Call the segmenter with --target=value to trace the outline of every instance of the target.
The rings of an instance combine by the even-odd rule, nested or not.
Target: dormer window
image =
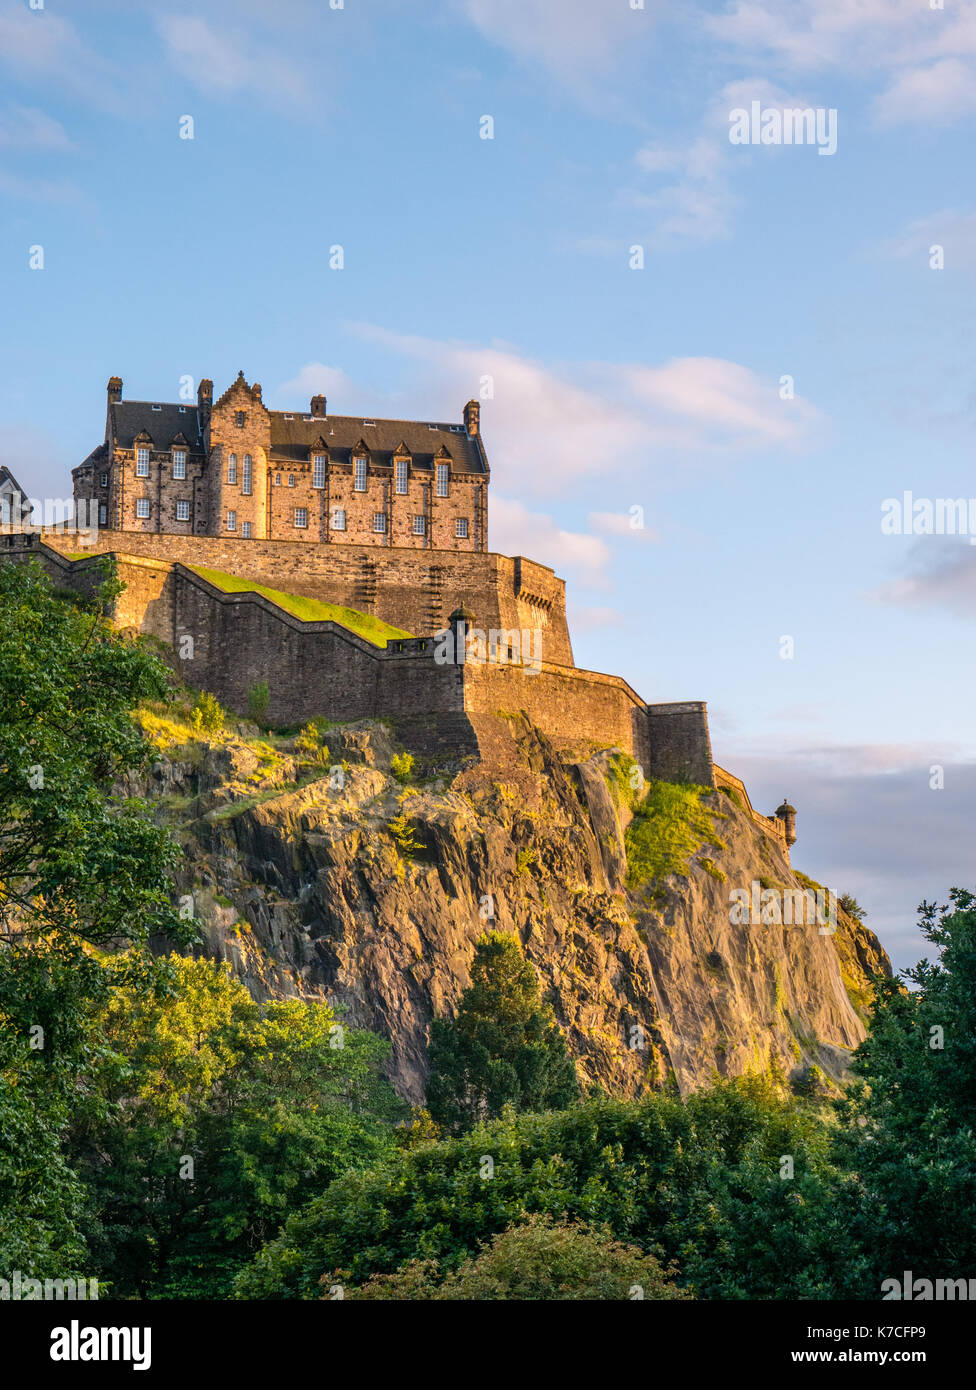
[[[231,453],[228,460],[228,468],[227,481],[229,485],[236,485],[237,481],[237,454]]]
[[[438,463],[436,466],[436,495],[439,497],[449,497],[449,482],[450,472],[449,465],[445,463]]]
[[[149,447],[141,446],[136,449],[136,477],[149,477]]]
[[[326,460],[324,455],[315,455],[313,458],[313,487],[318,488],[324,488],[326,479]]]
[[[243,458],[242,487],[242,493],[245,495],[250,495],[252,491],[252,456],[246,453]]]
[[[408,460],[404,458],[399,458],[395,460],[395,491],[399,494],[406,494],[408,491]]]
[[[358,492],[365,492],[367,489],[367,459],[364,457],[357,457],[354,461],[354,490]]]
[[[186,450],[182,449],[174,449],[172,457],[172,475],[174,479],[186,479],[186,467],[187,457]]]

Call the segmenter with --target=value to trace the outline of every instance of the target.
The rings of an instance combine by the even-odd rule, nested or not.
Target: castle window
[[[252,456],[246,453],[243,457],[242,489],[243,495],[250,495],[252,491]]]
[[[174,479],[186,479],[186,462],[187,456],[185,450],[178,449],[173,451],[173,460],[172,475]]]
[[[281,485],[282,476],[281,473],[276,473],[274,479],[274,483],[277,487]]]
[[[108,483],[108,474],[103,472],[100,476],[100,487],[107,487]]]
[[[387,520],[385,512],[374,513],[373,524],[373,529],[374,533],[385,533],[387,528],[386,524]]]
[[[313,487],[322,488],[325,486],[325,469],[326,461],[324,455],[315,455],[313,458]]]
[[[293,488],[296,484],[296,476],[293,474],[289,474],[288,479],[288,486]]]
[[[439,497],[447,497],[449,494],[449,465],[438,463],[436,466],[436,495]]]
[[[231,453],[228,460],[228,468],[227,481],[229,485],[236,485],[237,481],[237,454]]]
[[[136,453],[136,475],[139,477],[148,477],[149,473],[149,449],[146,447],[138,447]]]
[[[365,492],[367,489],[367,459],[361,457],[354,459],[354,490],[360,492]]]
[[[235,423],[238,428],[244,428],[246,421],[246,412],[237,412],[235,418]]]
[[[150,503],[149,499],[141,498],[136,500],[136,510],[135,514],[138,519],[148,519],[150,516]]]
[[[297,528],[307,528],[307,509],[303,508],[296,508],[294,514],[294,526]]]
[[[408,490],[408,461],[404,459],[397,459],[395,462],[395,491],[399,494],[406,494]]]
[[[333,530],[338,531],[346,531],[346,514],[343,508],[333,508],[331,524]]]
[[[424,515],[414,515],[412,529],[414,535],[422,536],[426,534],[426,523]]]
[[[107,525],[107,503],[99,503],[98,513],[99,525]]]
[[[186,500],[178,500],[176,503],[176,521],[190,521],[190,503]]]
[[[226,527],[228,531],[236,531],[237,523],[237,516],[236,511],[230,509],[227,513]]]
[[[243,538],[251,538],[251,524],[248,520],[242,523],[242,534]]]
[[[456,537],[463,539],[468,538],[468,518],[456,518]]]

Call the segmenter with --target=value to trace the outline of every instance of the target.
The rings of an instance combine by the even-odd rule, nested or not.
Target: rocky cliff
[[[311,739],[260,738],[255,727],[203,738],[160,714],[143,720],[160,753],[149,784],[130,783],[129,791],[148,794],[186,848],[179,884],[206,925],[209,950],[227,959],[256,996],[324,998],[345,1007],[348,1022],[383,1034],[392,1041],[391,1075],[400,1092],[416,1103],[424,1096],[426,1031],[432,1016],[451,1012],[465,986],[476,940],[488,924],[518,934],[587,1079],[628,1096],[673,1076],[682,1092],[720,1076],[776,1065],[797,1079],[814,1066],[836,1079],[861,1036],[869,973],[891,969],[874,935],[841,912],[835,935],[815,926],[735,925],[730,919],[730,891],[752,885],[801,888],[781,848],[729,794],[703,794],[687,861],[638,886],[629,858],[632,806],[621,786],[621,762],[610,749],[559,753],[522,716],[484,718],[479,733],[482,759],[391,773],[396,743],[384,724],[360,723],[326,729],[323,750]],[[641,827],[653,835],[653,815]]]

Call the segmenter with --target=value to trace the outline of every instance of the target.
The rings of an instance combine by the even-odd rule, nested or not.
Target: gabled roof
[[[361,417],[330,416],[304,419],[299,415],[290,418],[283,412],[271,410],[271,458],[282,462],[305,460],[321,439],[328,448],[330,460],[335,463],[348,463],[360,445],[365,445],[374,464],[391,466],[396,453],[408,452],[415,468],[431,468],[435,457],[450,456],[455,471],[482,474],[488,472],[478,438],[469,438],[463,426],[400,420],[377,419],[368,421]]]
[[[27,495],[24,488],[18,482],[8,467],[4,465],[0,465],[0,491],[7,493],[15,492],[24,497]]]
[[[110,432],[117,447],[131,449],[137,436],[146,432],[161,446],[175,440],[180,433],[185,436],[188,448],[194,452],[203,452],[203,443],[197,406],[188,402],[184,405],[138,401],[112,402],[109,407]]]

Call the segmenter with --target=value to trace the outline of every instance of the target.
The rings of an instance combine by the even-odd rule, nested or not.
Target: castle
[[[200,381],[196,405],[122,400],[123,380],[114,376],[108,382],[105,439],[72,473],[74,497],[106,529],[142,534],[203,535],[430,550],[477,552],[486,551],[488,465],[480,435],[478,402],[468,401],[459,424],[450,424],[328,416],[326,396],[312,396],[308,413],[271,412],[263,403],[260,384],[249,385],[242,374],[214,403],[212,380]]]
[[[313,396],[308,414],[269,411],[242,373],[214,404],[212,382],[201,381],[196,405],[123,401],[120,377],[109,380],[105,439],[73,472],[76,523],[72,527],[32,525],[30,507],[9,497],[0,559],[19,562],[37,556],[59,585],[87,592],[99,579],[98,555],[112,554],[125,587],[112,615],[117,625],[160,638],[188,686],[209,690],[227,707],[244,715],[256,687],[267,687],[267,717],[277,725],[294,725],[316,716],[338,721],[369,717],[388,719],[406,746],[431,763],[467,754],[505,757],[506,714],[523,713],[558,746],[621,747],[653,778],[729,788],[758,823],[787,847],[795,841],[794,810],[785,803],[772,818],[754,812],[742,781],[714,764],[704,702],[645,703],[623,678],[576,667],[565,611],[565,584],[551,569],[526,558],[487,550],[489,469],[476,401],[466,403],[460,425],[328,415],[324,396]],[[21,491],[8,473],[7,493]]]

